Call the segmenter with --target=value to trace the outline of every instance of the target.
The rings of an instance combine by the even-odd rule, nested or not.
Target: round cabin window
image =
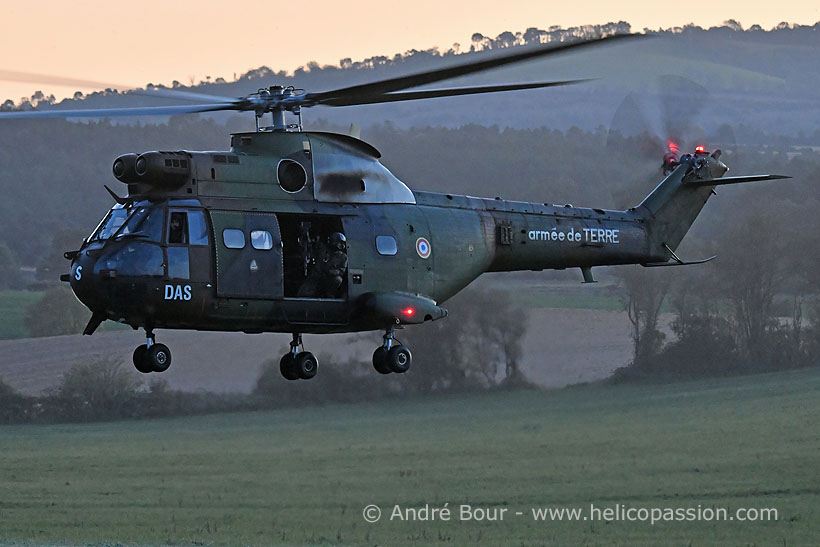
[[[288,159],[284,159],[279,162],[277,173],[278,182],[283,189],[288,192],[297,192],[305,186],[306,182],[306,173],[304,167],[299,163],[293,160]]]

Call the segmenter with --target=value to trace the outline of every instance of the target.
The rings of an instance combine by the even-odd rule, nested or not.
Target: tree
[[[23,281],[20,270],[20,265],[16,255],[5,243],[0,243],[0,290],[11,289],[19,289],[23,287]]]
[[[785,242],[791,240],[780,225],[774,221],[770,215],[757,211],[728,231],[718,251],[720,263],[716,265],[714,282],[731,306],[731,317],[741,357],[750,369],[770,369],[774,346],[778,345],[773,338],[778,336],[780,322],[774,312],[775,295],[781,287],[789,270],[788,257],[794,255],[786,251]],[[750,234],[754,234],[754,238],[750,239]]]
[[[63,273],[67,273],[69,269],[69,263],[64,256],[64,252],[70,250],[79,248],[84,236],[81,230],[69,228],[63,228],[56,231],[53,236],[50,248],[46,255],[42,257],[37,266],[36,276],[38,280],[57,283],[59,282],[59,275]]]
[[[41,299],[27,310],[24,321],[31,337],[51,336],[80,333],[87,322],[90,315],[88,311],[76,298],[69,288],[62,286],[57,286],[47,291]]]
[[[397,333],[412,349],[414,357],[413,367],[407,375],[407,381],[413,390],[420,392],[453,389],[486,388],[509,382],[520,383],[524,382],[519,366],[521,351],[521,340],[526,330],[526,312],[512,305],[503,293],[483,292],[467,289],[445,304],[451,314],[448,318],[409,329],[406,335],[402,332]]]
[[[666,335],[657,328],[662,305],[670,287],[670,278],[667,271],[663,275],[657,270],[635,266],[623,267],[618,273],[624,290],[624,303],[633,331],[632,335],[634,347],[632,365],[640,369],[648,367],[652,358],[660,352]]]

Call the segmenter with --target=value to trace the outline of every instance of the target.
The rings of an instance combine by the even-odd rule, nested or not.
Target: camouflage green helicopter
[[[106,319],[145,329],[147,342],[136,348],[132,361],[140,373],[163,372],[172,364],[169,347],[155,341],[154,329],[292,333],[291,350],[281,358],[281,374],[289,380],[313,378],[318,370],[318,359],[303,347],[301,335],[384,330],[383,343],[373,353],[373,365],[380,374],[407,372],[412,360],[411,350],[393,339],[395,329],[447,317],[443,303],[485,272],[580,268],[585,282],[593,282],[591,267],[624,264],[659,266],[701,263],[682,261],[674,252],[717,185],[782,178],[776,175],[722,177],[728,169],[719,156],[699,148],[691,154],[664,158],[665,179],[637,206],[621,211],[489,199],[411,190],[380,163],[377,149],[353,136],[301,130],[301,108],[316,106],[348,106],[558,86],[578,82],[564,81],[409,91],[403,90],[510,64],[627,39],[634,35],[618,35],[605,38],[531,48],[441,69],[316,94],[277,85],[238,100],[177,91],[172,96],[197,101],[194,105],[85,110],[54,110],[2,113],[0,118],[128,116],[251,110],[256,115],[257,131],[232,134],[229,151],[156,151],[120,155],[113,163],[113,175],[128,187],[125,198],[108,189],[116,203],[78,250],[65,253],[71,272],[61,276],[93,314],[83,333],[89,335]],[[270,113],[273,125],[259,128],[259,119]],[[296,123],[286,124],[286,112],[296,116]]]

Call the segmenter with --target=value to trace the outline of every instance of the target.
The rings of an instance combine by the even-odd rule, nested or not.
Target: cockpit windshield
[[[162,208],[150,206],[147,201],[142,204],[115,205],[100,224],[88,241],[103,241],[115,236],[119,238],[124,237],[138,237],[151,241],[159,242],[162,237],[162,232],[164,212]]]
[[[164,213],[163,209],[147,206],[139,206],[134,210],[121,230],[116,235],[117,238],[129,236],[139,236],[147,241],[160,242],[162,238],[162,234]]]
[[[116,204],[109,212],[94,232],[88,239],[88,241],[107,240],[121,227],[129,215],[130,211],[120,204]]]

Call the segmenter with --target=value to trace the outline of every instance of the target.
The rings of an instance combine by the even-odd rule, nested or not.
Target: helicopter
[[[172,363],[170,348],[156,340],[155,329],[290,333],[290,349],[280,360],[281,375],[288,380],[311,379],[318,373],[318,359],[304,348],[302,334],[384,331],[371,360],[378,374],[405,373],[412,364],[412,351],[394,338],[396,329],[448,317],[442,304],[485,272],[580,268],[585,284],[594,282],[592,267],[631,264],[649,267],[700,264],[716,257],[686,262],[674,252],[718,185],[789,178],[781,175],[724,176],[728,170],[718,150],[710,152],[701,146],[682,156],[671,150],[663,159],[663,180],[639,204],[624,211],[503,200],[412,190],[381,163],[379,150],[353,135],[302,130],[302,109],[315,106],[350,106],[573,85],[584,80],[575,80],[404,91],[413,88],[502,66],[638,37],[630,33],[588,40],[545,45],[434,70],[318,93],[272,85],[246,97],[231,98],[174,90],[159,90],[170,97],[192,100],[197,104],[127,108],[0,112],[0,118],[83,118],[237,111],[254,112],[257,130],[232,134],[227,151],[155,151],[122,154],[113,161],[112,173],[128,189],[125,197],[105,186],[116,203],[77,249],[64,253],[71,269],[60,277],[93,314],[82,333],[89,336],[107,319],[145,330],[146,341],[135,349],[132,363],[140,373],[164,372]],[[259,126],[269,113],[272,125]],[[297,118],[288,124],[286,113]]]

